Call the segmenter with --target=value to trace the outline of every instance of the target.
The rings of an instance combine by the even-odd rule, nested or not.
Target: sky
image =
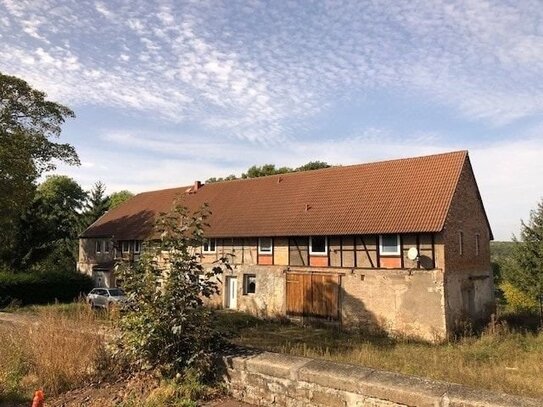
[[[87,188],[100,179],[111,193],[125,188],[134,192],[191,184],[196,180],[241,173],[252,165],[272,164],[295,167],[314,160],[343,165],[469,149],[471,161],[496,240],[509,240],[543,196],[543,4],[539,1],[416,1],[258,1],[172,1],[0,0],[0,72],[23,78],[54,100],[72,108],[78,116],[66,123],[60,140],[74,145],[81,159],[81,167],[59,166],[57,172],[71,176]]]

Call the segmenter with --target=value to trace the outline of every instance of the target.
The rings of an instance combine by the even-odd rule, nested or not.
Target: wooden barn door
[[[287,315],[296,316],[316,317],[336,320],[339,319],[339,297],[341,277],[336,274],[296,273],[287,273],[286,291],[287,307]]]

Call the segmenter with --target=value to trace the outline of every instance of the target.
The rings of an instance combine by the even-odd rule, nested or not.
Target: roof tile
[[[207,203],[212,211],[209,221],[210,227],[206,234],[211,237],[234,237],[359,234],[425,232],[438,232],[442,229],[461,171],[467,156],[466,150],[450,153],[348,166],[341,166],[318,170],[206,184],[194,193],[186,194],[187,187],[168,189],[138,194],[120,206],[106,213],[83,233],[81,237],[113,236],[117,239],[145,239],[151,235],[155,218],[158,213],[170,210],[175,199],[180,196],[184,205],[190,210],[196,211],[202,204]]]

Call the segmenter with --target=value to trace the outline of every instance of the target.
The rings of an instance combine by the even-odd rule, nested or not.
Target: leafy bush
[[[204,268],[194,248],[201,247],[204,240],[203,231],[208,214],[206,206],[193,215],[189,215],[184,207],[176,205],[171,213],[162,215],[157,221],[156,234],[161,240],[147,241],[139,261],[133,264],[128,263],[120,265],[118,275],[128,296],[125,313],[121,315],[120,327],[121,331],[119,354],[131,361],[133,367],[138,370],[156,370],[166,377],[173,377],[177,374],[182,374],[189,369],[204,378],[210,372],[214,354],[220,343],[220,339],[213,327],[212,311],[204,306],[204,299],[218,293],[217,277],[229,263],[223,258],[211,269]]]
[[[92,279],[88,276],[78,273],[46,272],[48,273],[20,273],[0,272],[0,307],[6,306],[13,302],[23,305],[52,303],[56,301],[61,302],[70,302],[79,297],[82,293],[86,293],[92,289],[93,285]]]
[[[531,296],[524,291],[516,287],[509,282],[505,282],[500,285],[500,289],[503,293],[504,297],[506,301],[506,311],[519,312],[536,312],[538,309],[538,302]]]

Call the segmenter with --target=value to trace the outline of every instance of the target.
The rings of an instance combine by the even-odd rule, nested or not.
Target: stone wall
[[[233,277],[237,278],[237,310],[245,312],[261,317],[274,317],[285,315],[286,298],[285,285],[285,266],[273,266],[241,265],[232,265],[233,270],[222,275],[219,278],[222,288],[220,293],[209,300],[210,305],[221,308],[225,305],[225,300],[224,285],[227,278]],[[256,278],[256,292],[253,294],[244,293],[244,279],[246,275],[254,275]]]
[[[370,330],[378,330],[394,334],[415,337],[434,342],[443,340],[447,336],[445,320],[444,297],[444,275],[442,270],[384,270],[354,270],[345,274],[342,278],[341,305],[343,325]]]
[[[223,374],[224,380],[232,396],[239,400],[259,406],[269,405],[294,407],[303,406],[330,407],[362,406],[371,407],[404,407],[408,406],[463,407],[505,406],[534,407],[543,405],[543,400],[529,399],[481,390],[472,389],[459,385],[345,364],[266,352],[247,352],[243,354],[230,355],[223,357],[224,370]]]
[[[345,328],[358,328],[370,331],[391,333],[397,335],[410,336],[434,342],[444,340],[447,335],[445,321],[443,282],[443,273],[440,269],[428,270],[369,269],[365,270],[359,269],[348,270],[336,268],[312,268],[311,271],[339,274],[341,283],[339,299],[341,314],[340,324]],[[274,317],[286,314],[286,266],[233,265],[233,270],[219,277],[223,284],[228,277],[235,277],[237,281],[237,309],[262,317]],[[243,283],[246,275],[254,275],[256,279],[256,292],[252,294],[245,294]],[[217,307],[222,307],[226,305],[224,289],[210,300],[210,304]],[[295,272],[309,272],[308,268],[292,267],[288,270]]]

